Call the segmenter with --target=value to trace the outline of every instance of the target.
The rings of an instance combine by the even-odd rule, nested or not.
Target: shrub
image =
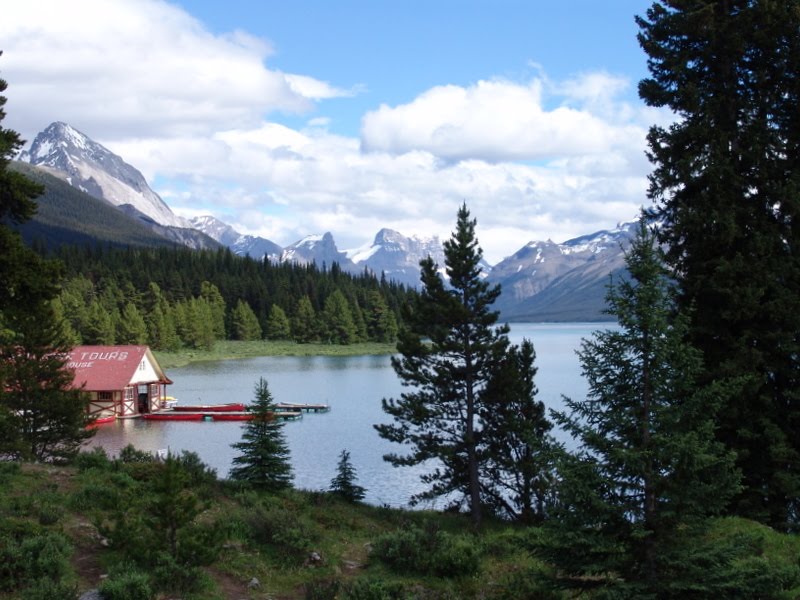
[[[84,472],[90,469],[106,470],[110,468],[111,462],[105,450],[101,447],[94,447],[91,451],[78,453],[74,458],[72,462],[79,472]]]
[[[336,600],[342,584],[337,579],[319,579],[308,582],[304,587],[304,596],[305,600]]]
[[[406,529],[384,535],[375,541],[373,556],[394,570],[401,573],[413,573],[446,577],[455,577],[476,574],[480,564],[480,554],[468,538],[461,536],[454,536],[441,531],[433,525],[422,528],[412,526]]]
[[[293,563],[302,562],[311,549],[316,537],[312,529],[301,521],[296,514],[283,508],[272,506],[265,506],[263,504],[247,509],[240,517],[249,533],[250,540],[257,544],[274,549],[279,557],[286,562]]]
[[[109,574],[109,578],[101,583],[99,590],[104,600],[150,600],[154,596],[148,575],[136,570],[132,565],[122,565],[122,567],[116,569]]]
[[[410,597],[401,584],[395,583],[388,583],[380,580],[370,579],[359,579],[346,586],[342,600],[403,600]]]
[[[68,505],[72,510],[79,511],[89,511],[94,509],[111,510],[119,506],[120,498],[120,494],[118,490],[113,487],[99,483],[92,482],[84,485],[69,495],[68,500]]]
[[[50,532],[43,532],[31,535],[16,535],[6,532],[0,538],[0,590],[14,590],[40,579],[47,579],[58,582],[69,570],[69,558],[72,549],[66,538],[61,534]]]
[[[148,452],[136,449],[132,444],[129,444],[122,449],[121,449],[117,459],[119,463],[127,464],[136,463],[150,463],[155,461],[155,458],[153,454]]]
[[[21,600],[75,600],[78,596],[76,585],[70,585],[63,581],[54,581],[47,578],[36,580],[31,586],[22,591]]]

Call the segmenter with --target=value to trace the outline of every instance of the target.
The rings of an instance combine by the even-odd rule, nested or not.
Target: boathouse
[[[161,399],[166,396],[166,386],[173,383],[164,373],[149,347],[144,345],[126,345],[122,346],[77,346],[71,351],[66,367],[74,371],[74,387],[82,387],[90,395],[89,414],[99,421],[108,421],[120,417],[127,417],[159,411],[162,407]]]

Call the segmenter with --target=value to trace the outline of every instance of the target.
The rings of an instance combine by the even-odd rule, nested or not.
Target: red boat
[[[172,411],[177,412],[243,412],[246,406],[242,403],[227,403],[229,404],[215,405],[177,405],[172,408]]]
[[[199,421],[203,419],[204,414],[194,413],[189,413],[183,414],[170,411],[171,412],[164,412],[143,414],[142,418],[146,420],[185,421]]]
[[[249,413],[245,412],[229,414],[224,412],[219,412],[209,416],[215,421],[239,421],[250,420],[255,417],[255,413]]]

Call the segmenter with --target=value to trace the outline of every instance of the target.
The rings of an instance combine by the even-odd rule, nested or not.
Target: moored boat
[[[148,413],[141,415],[143,419],[148,420],[180,421],[199,421],[203,419],[203,414],[197,413],[178,413],[171,411],[167,412]]]
[[[243,412],[246,406],[242,403],[227,403],[229,404],[215,405],[176,405],[172,407],[172,411],[177,412]]]

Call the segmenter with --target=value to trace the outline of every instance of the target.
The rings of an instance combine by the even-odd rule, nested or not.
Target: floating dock
[[[140,417],[146,420],[163,421],[245,421],[254,419],[257,414],[246,411],[198,411],[194,412],[166,410],[160,412],[144,414]],[[280,410],[272,413],[275,418],[283,420],[294,420],[302,418],[302,411]]]

